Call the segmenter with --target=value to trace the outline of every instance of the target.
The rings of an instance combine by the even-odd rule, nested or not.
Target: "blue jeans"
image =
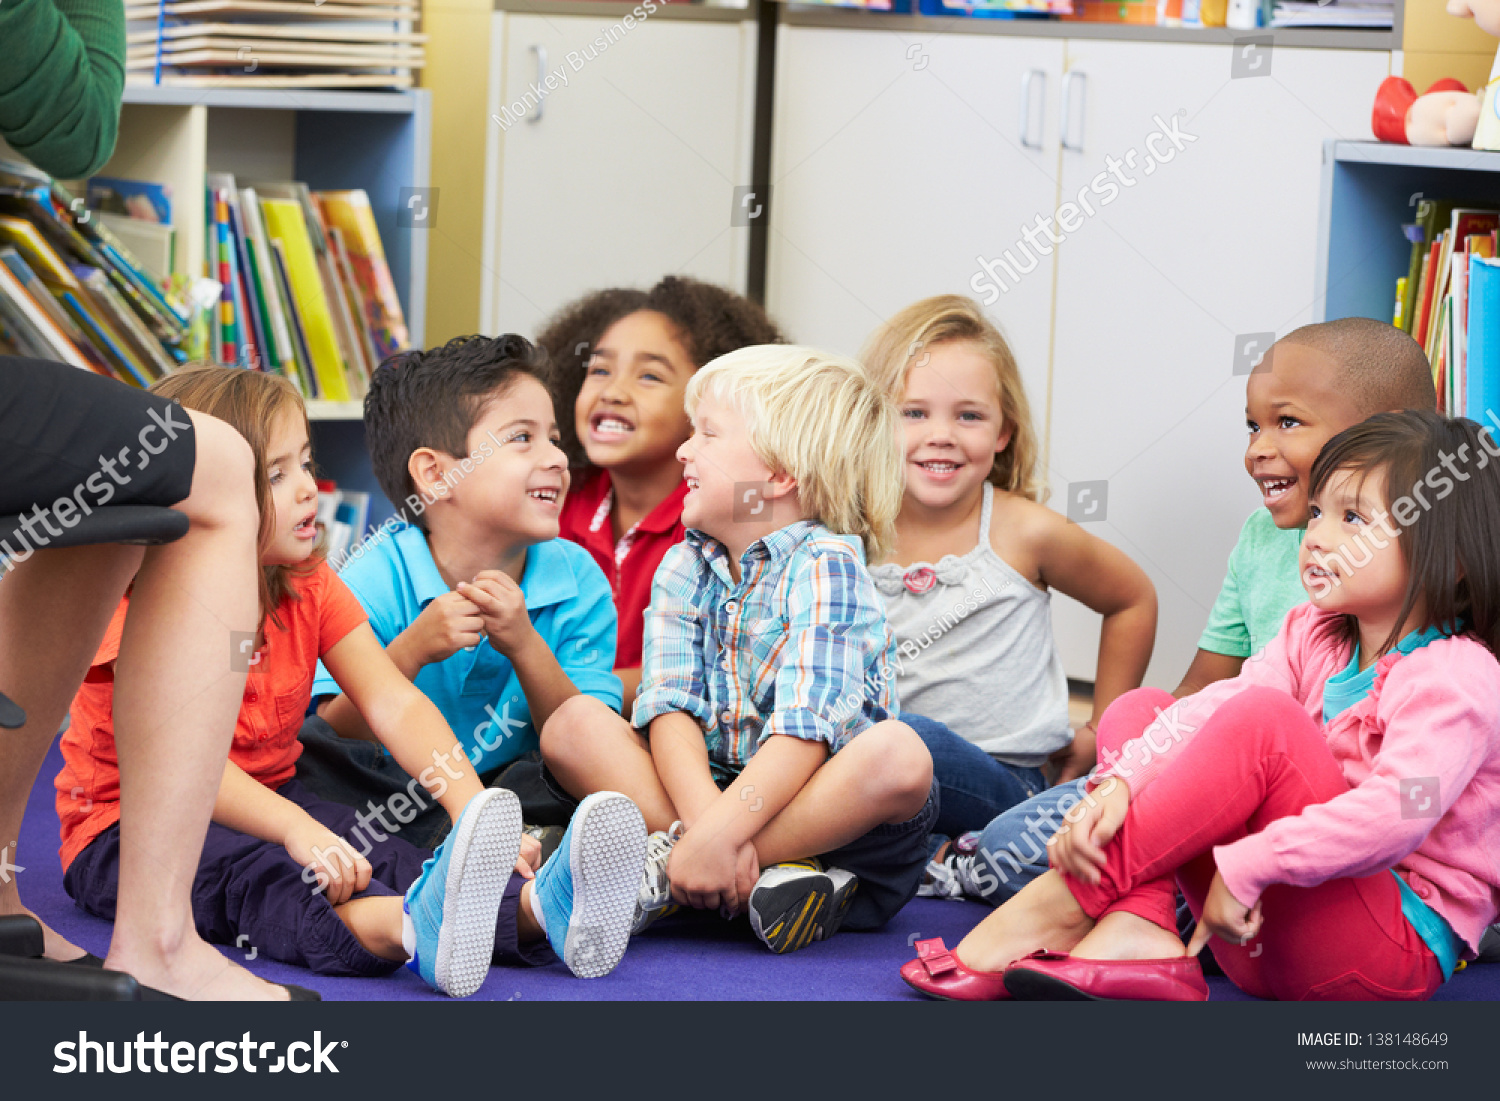
[[[1046,790],[998,815],[983,829],[976,858],[974,879],[983,900],[999,906],[1049,868],[1046,844],[1062,823],[1064,814],[1082,800],[1087,778],[1080,778]]]
[[[932,834],[940,840],[974,830],[981,830],[997,816],[1043,790],[1047,785],[1039,769],[1013,766],[1000,762],[938,721],[910,713],[901,713],[900,718],[922,738],[933,758],[934,774],[941,793],[941,808]]]

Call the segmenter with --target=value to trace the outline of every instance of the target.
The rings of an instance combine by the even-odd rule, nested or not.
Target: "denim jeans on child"
[[[1049,868],[1046,844],[1063,821],[1063,815],[1082,800],[1086,777],[1044,790],[995,817],[981,832],[973,879],[983,900],[999,906]]]
[[[928,839],[940,818],[942,794],[939,783],[933,782],[923,806],[916,815],[902,822],[878,824],[861,836],[839,848],[818,855],[825,867],[837,867],[853,873],[860,881],[841,928],[854,930],[869,930],[881,928],[915,896],[924,876],[928,855]],[[544,763],[541,774],[551,794],[561,800],[572,799]],[[731,776],[715,780],[722,791],[734,782]]]
[[[917,714],[903,713],[899,717],[922,738],[933,758],[934,776],[941,790],[941,810],[933,833],[939,840],[984,828],[998,816],[1042,791],[1047,785],[1039,769],[1005,764],[952,731],[941,722]],[[929,850],[936,851],[936,843]]]

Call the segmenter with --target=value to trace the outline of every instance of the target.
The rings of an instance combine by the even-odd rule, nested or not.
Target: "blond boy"
[[[646,620],[642,683],[630,725],[592,698],[576,696],[559,707],[542,731],[542,754],[554,781],[576,799],[600,790],[619,790],[634,798],[654,831],[642,884],[637,931],[675,904],[749,915],[757,935],[778,954],[828,937],[842,925],[872,929],[884,923],[916,893],[937,808],[930,754],[913,730],[897,719],[893,637],[865,563],[888,551],[903,490],[896,409],[855,362],[800,346],[748,347],[713,360],[695,375],[684,396],[694,433],[678,452],[690,490],[684,501],[685,541],[668,552],[656,575]]]

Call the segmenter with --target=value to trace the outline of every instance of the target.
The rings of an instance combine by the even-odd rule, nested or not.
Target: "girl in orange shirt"
[[[536,843],[522,836],[519,804],[511,791],[484,788],[436,707],[399,672],[375,638],[356,599],[315,552],[316,491],[305,408],[293,386],[277,376],[228,368],[182,370],[156,386],[155,392],[229,422],[248,440],[257,460],[263,624],[259,633],[228,639],[226,661],[250,665],[245,695],[193,889],[194,920],[202,936],[328,974],[385,975],[406,962],[436,989],[461,998],[479,989],[499,940],[500,957],[533,963],[550,960],[549,940],[579,975],[607,974],[623,953],[644,851],[644,827],[633,803],[615,793],[580,807],[557,855],[533,876]],[[112,920],[117,899],[119,842],[118,779],[112,723],[113,669],[128,598],[118,611],[74,704],[62,747],[66,765],[56,780],[66,889],[82,907]],[[357,810],[317,799],[293,778],[301,747],[297,737],[320,658],[378,737],[418,781],[380,807]],[[435,855],[396,836],[428,799],[444,806],[456,824]]]

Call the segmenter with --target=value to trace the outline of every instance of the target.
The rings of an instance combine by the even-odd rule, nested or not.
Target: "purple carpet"
[[[485,1000],[900,1000],[920,998],[899,979],[898,966],[914,954],[910,945],[919,939],[942,937],[951,947],[989,911],[983,905],[916,899],[879,933],[845,933],[785,957],[772,956],[754,937],[744,919],[729,924],[712,915],[692,914],[666,919],[632,942],[627,956],[608,978],[586,981],[575,979],[560,963],[539,969],[494,968],[476,997]],[[52,779],[61,767],[61,755],[54,745],[31,797],[15,861],[25,867],[19,878],[25,902],[65,937],[102,957],[107,952],[111,925],[78,909],[64,891],[58,857],[58,821],[54,810]],[[244,960],[253,948],[223,950],[267,979],[313,987],[329,1000],[401,1000],[442,999],[406,968],[380,979],[329,978],[261,958]],[[1438,1000],[1500,1000],[1500,965],[1482,965],[1461,972],[1437,994]],[[1214,1000],[1251,1000],[1226,980],[1216,977],[1209,980]]]

